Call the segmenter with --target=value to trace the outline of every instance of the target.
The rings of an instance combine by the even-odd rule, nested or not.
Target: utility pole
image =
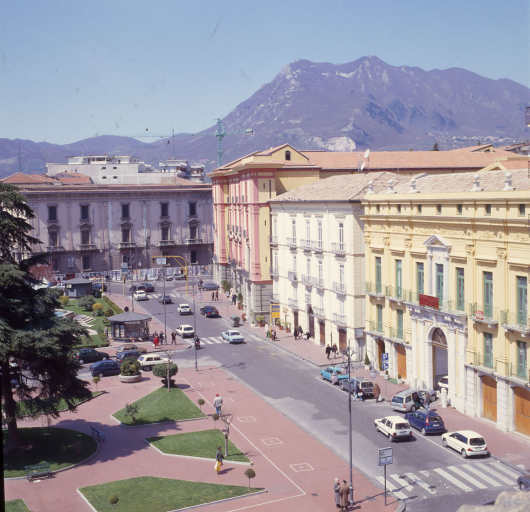
[[[351,350],[349,339],[348,344],[346,351],[348,370],[348,381],[349,385],[348,400],[349,427],[348,433],[349,443],[349,466],[350,480],[349,484],[350,496],[350,504],[354,504],[353,493],[353,472],[352,449],[352,421],[351,398]]]
[[[196,310],[195,289],[195,278],[192,284],[193,306],[193,315],[194,329],[195,337],[199,338],[198,337],[197,328],[196,315],[197,311]],[[196,342],[194,345],[195,347],[195,370],[198,371],[198,353],[197,355],[198,349]]]

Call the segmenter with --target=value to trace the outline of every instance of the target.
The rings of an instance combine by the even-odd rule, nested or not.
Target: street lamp
[[[352,449],[352,421],[351,398],[351,365],[352,355],[355,353],[351,347],[348,339],[348,345],[346,349],[343,353],[347,358],[348,376],[349,389],[348,396],[349,431],[348,429],[349,439],[349,454],[350,476],[349,488],[350,490],[350,503],[352,506],[354,502],[353,489],[353,472]]]
[[[192,283],[193,306],[193,322],[195,337],[198,338],[197,330],[196,313],[195,287],[196,282],[196,278],[195,277]],[[197,343],[194,343],[195,351],[195,370],[198,371],[198,356],[197,352],[198,350]]]

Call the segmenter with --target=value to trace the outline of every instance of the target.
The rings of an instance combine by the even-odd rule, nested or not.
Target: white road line
[[[202,338],[201,342],[204,343],[208,344],[212,344],[214,343],[207,338]]]
[[[507,475],[515,480],[521,475],[517,472],[506,466],[500,462],[497,461],[494,465],[495,469],[496,469],[507,474]]]
[[[431,494],[436,494],[436,490],[434,489],[428,484],[422,480],[417,477],[414,473],[405,473],[405,477],[406,475],[410,481],[413,482],[413,485],[418,485]]]
[[[450,474],[444,470],[440,468],[434,468],[436,469],[432,470],[450,482],[457,487],[458,487],[465,492],[469,492],[473,489],[469,487],[461,482]]]
[[[485,489],[488,487],[473,477],[471,476],[461,469],[453,465],[450,466],[447,466],[447,470],[448,469],[452,471],[475,486],[480,489]]]
[[[402,489],[408,492],[412,492],[413,488],[408,481],[397,474],[393,474],[389,476],[395,479],[398,483]]]
[[[503,484],[499,481],[493,478],[489,475],[485,474],[481,471],[473,464],[469,463],[466,463],[462,465],[469,471],[473,472],[483,480],[493,486],[499,486]],[[487,467],[484,467],[486,469],[487,471]],[[481,470],[482,468],[483,466],[481,466]]]
[[[508,477],[494,469],[491,465],[487,465],[488,471],[497,479],[506,484],[511,486],[515,485],[515,481],[511,478]]]
[[[392,483],[394,482],[390,481],[387,477],[387,490],[390,490],[395,497],[399,499],[403,500],[407,499],[407,496],[403,493],[399,491],[395,490],[398,488]],[[383,477],[381,476],[377,476],[376,478],[383,487],[384,488],[385,482]]]
[[[423,476],[427,478],[429,477],[429,472],[426,470],[420,470],[419,473]]]
[[[210,339],[212,339],[215,343],[220,344],[224,342],[225,341],[221,338],[217,337],[215,338],[211,337]]]

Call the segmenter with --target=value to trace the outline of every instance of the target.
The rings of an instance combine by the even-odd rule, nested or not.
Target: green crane
[[[219,117],[217,120],[217,125],[215,135],[217,139],[217,166],[221,167],[222,163],[223,149],[223,139],[227,134],[225,130],[223,121]],[[251,127],[241,131],[232,132],[229,134],[240,134],[253,135],[254,131]]]

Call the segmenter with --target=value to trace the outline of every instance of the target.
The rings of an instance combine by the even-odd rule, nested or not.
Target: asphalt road
[[[382,486],[383,468],[377,465],[378,448],[391,446],[393,450],[393,464],[387,467],[389,489],[394,490],[394,496],[407,502],[407,510],[437,510],[441,512],[455,510],[463,503],[483,504],[489,502],[503,489],[512,488],[515,482],[513,470],[490,458],[464,460],[456,452],[442,447],[440,436],[423,436],[417,431],[411,441],[391,443],[374,429],[374,418],[395,414],[386,403],[376,404],[373,400],[364,402],[352,401],[353,465]],[[220,364],[252,388],[271,404],[347,461],[348,457],[348,395],[337,387],[321,380],[318,369],[313,365],[297,358],[268,342],[258,340],[242,327],[241,332],[247,336],[247,343],[239,345],[220,343],[204,344],[198,355],[199,365]],[[193,324],[194,316],[178,316],[176,309],[179,302],[191,303],[190,297],[183,297],[182,283],[168,283],[166,293],[172,296],[174,304],[166,305],[166,318],[168,333],[182,323]],[[197,300],[195,317],[198,333],[202,340],[218,338],[223,330],[230,326],[229,318],[207,319],[198,314],[199,307],[205,303]],[[141,304],[149,313],[163,321],[164,308],[155,297]],[[178,363],[186,366],[194,364],[194,349],[178,353]],[[157,282],[154,296],[161,295],[161,283]]]

